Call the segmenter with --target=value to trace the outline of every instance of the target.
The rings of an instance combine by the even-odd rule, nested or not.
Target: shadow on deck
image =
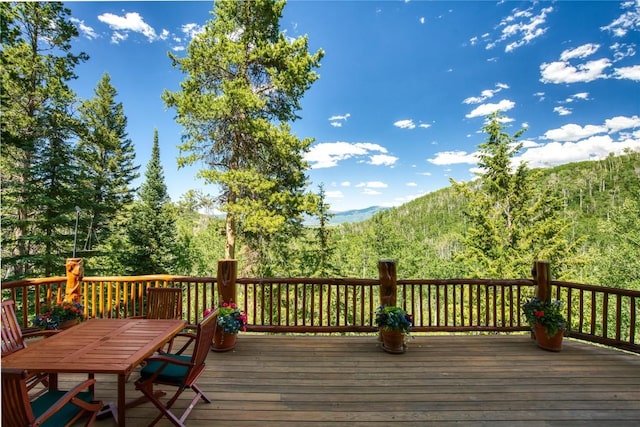
[[[410,342],[408,351],[401,355],[387,354],[380,349],[375,336],[293,336],[240,334],[235,351],[209,354],[207,370],[199,383],[213,401],[209,404],[199,403],[186,421],[187,426],[214,426],[231,425],[239,427],[304,426],[472,425],[501,426],[637,426],[640,419],[640,356],[567,339],[560,354],[539,350],[527,334],[470,336],[464,335],[415,336]],[[151,403],[127,411],[127,426],[146,426],[156,413]],[[116,376],[97,375],[98,397],[106,402],[116,400]],[[139,396],[133,385],[135,372],[128,383],[127,399]],[[194,395],[186,390],[176,407],[184,408]],[[100,427],[115,426],[111,418],[95,423]],[[171,424],[164,419],[157,425],[166,426]],[[68,377],[61,376],[61,386]]]

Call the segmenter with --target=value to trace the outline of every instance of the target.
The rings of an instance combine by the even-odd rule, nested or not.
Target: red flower
[[[538,310],[539,311],[535,311],[534,315],[539,318],[544,316],[544,311]]]

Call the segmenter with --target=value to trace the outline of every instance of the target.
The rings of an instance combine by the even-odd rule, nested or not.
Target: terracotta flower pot
[[[402,331],[392,330],[386,330],[382,329],[381,333],[382,337],[382,347],[385,351],[389,353],[396,354],[404,353],[406,349],[404,343],[404,334]]]
[[[560,330],[554,335],[550,337],[546,334],[544,327],[538,324],[534,324],[535,332],[536,342],[539,347],[545,350],[558,352],[561,351],[563,337],[564,335],[564,331]]]
[[[216,352],[223,352],[232,350],[235,346],[237,337],[237,334],[232,334],[224,332],[223,328],[216,328],[212,344],[211,349]]]
[[[72,319],[63,322],[60,324],[59,329],[64,330],[64,329],[68,329],[80,323],[78,319]]]

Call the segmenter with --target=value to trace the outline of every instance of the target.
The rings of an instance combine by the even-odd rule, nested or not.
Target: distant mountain
[[[337,225],[345,223],[354,223],[364,221],[370,218],[378,212],[387,210],[388,208],[377,206],[372,206],[363,209],[340,211],[329,211],[333,216],[330,220],[329,225]],[[309,226],[315,226],[319,225],[317,217],[307,217],[304,221],[304,225]]]

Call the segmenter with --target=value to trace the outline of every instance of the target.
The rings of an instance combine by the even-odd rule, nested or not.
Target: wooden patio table
[[[118,375],[117,406],[117,421],[119,426],[125,426],[125,411],[126,407],[125,384],[129,375],[145,358],[149,357],[185,327],[186,321],[182,320],[128,319],[91,319],[46,339],[30,344],[27,348],[6,356],[2,357],[2,367],[24,369],[29,371],[50,373],[54,379],[52,387],[57,387],[56,375],[60,373],[85,373],[92,375],[97,373],[114,374]]]

